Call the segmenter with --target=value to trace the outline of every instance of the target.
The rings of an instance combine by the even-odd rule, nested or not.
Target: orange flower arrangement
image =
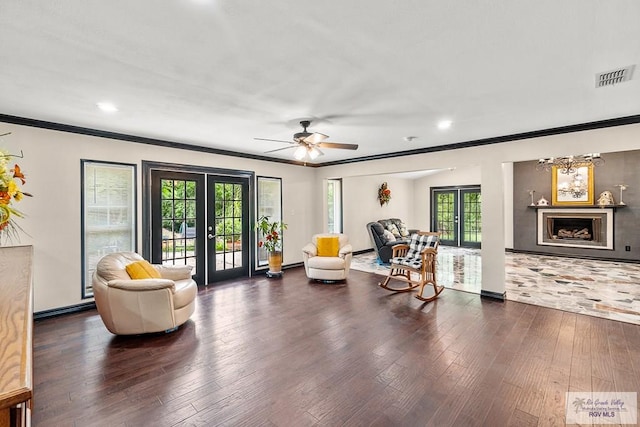
[[[388,204],[391,198],[391,191],[387,186],[387,182],[384,182],[381,186],[378,191],[378,199],[380,203],[380,206],[383,206],[384,204]]]
[[[22,218],[25,216],[12,205],[16,202],[20,202],[24,196],[31,196],[31,194],[22,191],[19,185],[24,185],[26,182],[25,176],[17,163],[11,169],[9,163],[9,159],[14,156],[0,149],[0,234],[4,234],[10,237],[17,234],[18,230],[20,230],[19,226],[15,223],[14,218]]]

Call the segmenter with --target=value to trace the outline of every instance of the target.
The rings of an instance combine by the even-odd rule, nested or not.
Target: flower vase
[[[268,253],[269,273],[273,275],[280,275],[282,271],[281,272],[282,264],[282,251],[272,251]]]

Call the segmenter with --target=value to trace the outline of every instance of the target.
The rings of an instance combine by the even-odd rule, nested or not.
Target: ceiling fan
[[[340,149],[356,150],[359,146],[356,144],[338,143],[325,141],[329,136],[316,132],[308,132],[307,129],[312,121],[303,119],[300,124],[303,128],[303,132],[298,132],[293,135],[293,141],[280,140],[263,138],[253,138],[256,140],[282,142],[293,145],[287,147],[266,151],[265,153],[275,152],[292,148],[296,148],[294,154],[294,158],[301,161],[314,160],[318,157],[324,154],[319,148]]]

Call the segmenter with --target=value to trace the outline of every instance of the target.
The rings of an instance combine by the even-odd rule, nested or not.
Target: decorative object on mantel
[[[627,205],[623,202],[622,198],[622,195],[623,191],[627,189],[629,185],[625,184],[618,184],[614,186],[621,188],[620,189],[620,194],[619,205]]]
[[[390,199],[391,199],[391,191],[388,187],[387,182],[383,182],[378,191],[378,199],[380,203],[380,206],[383,206],[384,204],[388,204]]]
[[[13,157],[20,158],[24,157],[22,150],[19,155],[12,154],[0,149],[0,244],[5,240],[19,239],[19,232],[24,230],[15,222],[15,218],[24,218],[23,213],[14,207],[14,203],[20,202],[24,196],[30,196],[32,195],[21,190],[20,186],[26,183],[25,176],[22,172],[18,164],[14,164],[13,169],[9,164],[9,159]],[[10,135],[8,132],[0,136]]]
[[[287,229],[287,224],[281,221],[270,221],[268,216],[261,216],[256,223],[256,229],[262,234],[261,238],[258,242],[258,247],[263,247],[267,250],[268,254],[269,269],[267,273],[267,277],[278,277],[282,276],[282,250],[282,232]]]
[[[612,193],[608,190],[604,190],[599,196],[597,200],[597,204],[600,206],[608,206],[615,205],[615,202]]]
[[[540,158],[535,168],[540,171],[549,171],[556,167],[561,173],[568,175],[576,173],[578,169],[583,167],[598,166],[604,164],[604,160],[601,158],[600,153],[590,153],[586,154],[560,157]]]
[[[535,190],[527,190],[529,194],[531,197],[531,202],[530,206],[536,206],[535,201],[534,203],[534,198]]]
[[[541,197],[537,202],[537,206],[548,206],[549,204],[548,200],[547,200],[543,197]]]
[[[584,166],[575,168],[575,172],[566,175],[561,168],[554,166],[552,172],[552,205],[594,205],[594,189],[593,166]]]

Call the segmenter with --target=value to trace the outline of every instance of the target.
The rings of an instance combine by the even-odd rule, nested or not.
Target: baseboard
[[[293,268],[302,267],[304,266],[303,262],[297,262],[299,263],[288,264],[285,266],[284,264],[282,267],[283,270],[291,269]]]
[[[564,258],[581,259],[597,261],[605,261],[625,263],[640,264],[640,259],[609,258],[598,257],[583,255],[559,254],[537,251],[514,249],[505,249],[506,252],[526,254],[544,256],[559,257]]]
[[[375,250],[372,248],[368,248],[370,249],[366,249],[357,251],[353,251],[352,254],[354,255],[358,255],[370,252],[372,252]]]
[[[501,293],[483,290],[481,290],[480,296],[486,298],[497,300],[504,302],[506,299],[506,291]]]
[[[34,320],[40,320],[59,316],[68,314],[90,310],[96,308],[95,302],[91,301],[86,303],[70,306],[47,310],[42,311],[34,313]]]
[[[299,263],[295,263],[284,265],[284,263],[281,267],[282,270],[287,270],[304,266],[305,265],[301,262],[297,262]],[[264,275],[268,271],[269,267],[266,265],[260,268],[255,270],[252,274],[252,276]]]

